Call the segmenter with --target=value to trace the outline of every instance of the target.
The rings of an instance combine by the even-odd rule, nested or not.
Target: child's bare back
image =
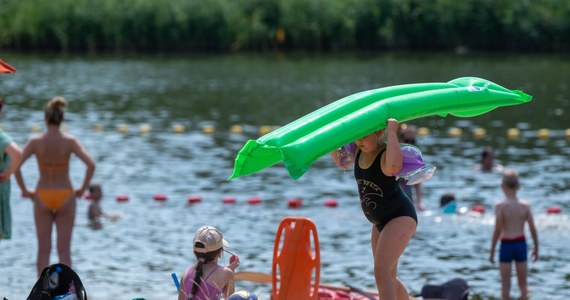
[[[527,278],[528,274],[527,257],[527,246],[525,234],[525,226],[528,222],[529,229],[534,245],[532,256],[533,261],[538,260],[538,234],[533,219],[531,207],[528,202],[518,198],[517,192],[520,188],[520,184],[518,174],[514,171],[506,171],[503,176],[501,187],[505,195],[505,199],[495,207],[495,228],[492,239],[490,255],[489,259],[491,263],[495,263],[495,249],[498,241],[501,241],[499,260],[500,264],[499,268],[501,277],[501,295],[502,299],[510,299],[511,276],[512,266],[514,264],[516,268],[518,284],[521,294],[520,299],[528,299],[528,291]]]
[[[524,235],[525,223],[529,221],[531,214],[530,204],[527,201],[516,199],[506,199],[502,202],[497,204],[495,210],[496,210],[497,218],[496,222],[501,222],[500,226],[502,230],[501,234],[501,238],[506,239],[513,239]]]

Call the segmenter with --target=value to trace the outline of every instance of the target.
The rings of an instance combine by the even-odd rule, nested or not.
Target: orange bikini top
[[[39,164],[40,169],[45,170],[52,171],[64,169],[69,167],[69,163],[65,162],[66,163],[43,163]]]

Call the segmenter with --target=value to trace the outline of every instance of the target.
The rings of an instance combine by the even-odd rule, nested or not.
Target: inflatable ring
[[[459,117],[471,117],[480,115],[499,107],[521,104],[531,101],[532,97],[520,91],[510,90],[484,79],[473,77],[465,77],[452,80],[446,83],[430,83],[410,84],[387,87],[356,93],[329,104],[257,139],[247,141],[236,157],[233,172],[229,179],[257,172],[277,163],[283,161],[291,177],[298,180],[316,159],[355,140],[385,127],[388,118],[394,118],[400,122],[405,122],[423,117],[437,115],[444,117],[450,114]]]
[[[557,206],[551,206],[547,208],[546,212],[549,214],[557,214],[561,213],[561,208]]]

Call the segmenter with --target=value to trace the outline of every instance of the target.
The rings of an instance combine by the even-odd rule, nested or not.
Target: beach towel
[[[12,221],[11,217],[10,196],[10,180],[0,183],[0,235],[2,239],[10,239],[11,237]],[[8,155],[4,151],[7,145],[8,145],[13,141],[12,138],[3,131],[0,131],[0,172],[6,170],[10,165],[10,160]]]

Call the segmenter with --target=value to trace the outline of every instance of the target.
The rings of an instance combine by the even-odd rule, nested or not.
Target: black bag
[[[422,287],[421,296],[426,299],[434,299],[457,300],[467,300],[470,291],[470,287],[464,279],[460,278],[455,278],[440,285],[427,284]]]
[[[32,289],[27,299],[28,300],[51,300],[55,297],[65,295],[74,290],[76,298],[79,300],[88,300],[84,287],[77,273],[65,264],[58,263],[49,266],[43,269],[39,278]]]

